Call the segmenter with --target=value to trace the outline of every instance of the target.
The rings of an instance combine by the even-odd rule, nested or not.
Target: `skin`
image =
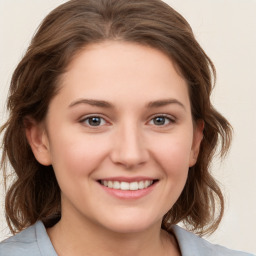
[[[87,46],[71,61],[66,73],[62,76],[59,93],[52,99],[46,119],[42,124],[33,123],[27,130],[27,137],[36,158],[41,164],[53,166],[61,190],[62,202],[62,218],[56,225],[47,231],[58,255],[158,255],[180,255],[175,238],[161,229],[161,221],[163,216],[174,204],[180,195],[185,184],[190,166],[195,164],[199,150],[203,127],[202,122],[193,123],[188,91],[186,82],[177,72],[171,59],[159,50],[132,43],[108,41]],[[149,192],[135,198],[119,197],[108,192],[104,186],[100,184],[99,180],[128,180],[128,181],[151,179],[155,181]]]

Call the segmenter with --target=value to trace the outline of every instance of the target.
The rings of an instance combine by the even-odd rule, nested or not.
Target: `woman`
[[[33,39],[27,52],[13,74],[8,105],[10,117],[1,130],[4,134],[3,143],[3,168],[8,159],[18,177],[7,192],[6,201],[7,224],[15,235],[0,244],[0,255],[179,255],[249,255],[245,253],[232,251],[220,246],[215,246],[175,225],[182,221],[187,229],[200,235],[213,232],[218,226],[222,218],[224,206],[222,193],[209,171],[209,165],[219,141],[222,155],[228,150],[231,138],[231,128],[227,120],[212,107],[210,98],[215,72],[213,64],[196,41],[189,25],[175,10],[159,0],[72,0],[57,8],[46,17]]]

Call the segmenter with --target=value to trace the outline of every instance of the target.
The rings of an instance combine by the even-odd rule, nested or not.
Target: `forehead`
[[[171,58],[159,50],[154,48],[134,43],[126,42],[106,41],[101,43],[88,45],[78,52],[68,66],[67,70],[62,76],[60,87],[60,93],[65,94],[69,101],[73,98],[83,97],[96,98],[94,97],[115,101],[119,99],[122,101],[129,95],[133,95],[134,101],[148,101],[157,100],[161,98],[173,97],[181,99],[187,104],[189,102],[188,95],[187,85],[185,81],[178,72]]]

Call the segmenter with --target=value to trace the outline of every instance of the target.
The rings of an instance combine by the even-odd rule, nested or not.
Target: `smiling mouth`
[[[100,184],[104,186],[112,189],[128,191],[133,191],[145,189],[149,187],[159,180],[151,180],[135,181],[131,182],[119,181],[99,180]]]

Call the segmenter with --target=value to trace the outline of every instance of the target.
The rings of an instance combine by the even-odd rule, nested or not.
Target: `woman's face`
[[[85,48],[75,57],[62,77],[59,93],[54,97],[50,104],[44,127],[39,126],[33,128],[37,137],[37,149],[32,145],[33,150],[39,162],[46,165],[52,164],[61,190],[62,202],[62,219],[81,220],[105,229],[117,232],[137,232],[161,224],[162,217],[175,203],[182,191],[187,178],[189,167],[195,164],[202,135],[202,128],[197,124],[193,125],[189,98],[187,86],[183,78],[177,73],[171,60],[163,53],[155,49],[133,43],[108,41],[98,44],[93,44]],[[41,132],[45,127],[45,132]]]

